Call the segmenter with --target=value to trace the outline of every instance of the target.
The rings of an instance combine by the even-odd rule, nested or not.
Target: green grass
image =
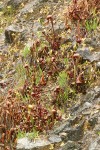
[[[85,26],[88,32],[89,31],[90,32],[96,30],[99,24],[99,20],[96,16],[90,19],[91,20],[86,20]]]
[[[28,137],[30,139],[34,139],[39,137],[39,135],[38,130],[37,132],[34,128],[33,131],[29,133],[24,132],[19,130],[17,135],[17,139],[24,138],[24,137]]]
[[[18,131],[17,137],[18,139],[23,138],[26,136],[26,133],[22,131]]]
[[[30,55],[30,48],[27,44],[22,51],[21,53],[24,58],[25,58]]]
[[[36,85],[39,84],[42,74],[43,73],[40,67],[39,68],[39,69],[37,73],[36,80]]]
[[[26,77],[26,71],[23,65],[23,64],[19,63],[21,64],[18,64],[16,67],[16,71],[15,78],[17,82],[17,88],[20,87],[22,87],[24,85]]]
[[[59,73],[58,79],[58,83],[61,88],[65,87],[67,83],[67,73],[64,71],[63,71]]]

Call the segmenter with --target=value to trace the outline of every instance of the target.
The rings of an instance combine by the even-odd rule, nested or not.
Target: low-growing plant
[[[86,30],[89,31],[89,32],[97,29],[98,25],[99,22],[97,18],[92,18],[94,19],[87,20],[85,24]]]
[[[72,2],[71,0],[69,7],[68,5],[67,10],[65,14],[66,18],[65,25],[66,25],[66,29],[71,29],[72,25],[69,24],[73,24],[74,27],[76,31],[75,34],[77,43],[79,43],[79,45],[82,41],[82,36],[83,38],[85,34],[86,35],[85,27],[88,30],[95,30],[97,28],[98,24],[97,18],[98,14],[99,6],[99,1],[97,0],[73,0]],[[84,31],[83,29],[84,27]]]
[[[27,133],[23,131],[19,130],[17,134],[17,139],[18,139],[22,138],[27,137],[32,140],[33,140],[39,137],[38,133],[39,135],[38,130],[37,132],[34,128],[30,133]]]
[[[61,42],[61,37],[58,36],[55,31],[54,27],[54,23],[53,20],[54,22],[53,17],[54,16],[50,15],[48,16],[47,17],[47,24],[49,24],[50,22],[51,26],[51,33],[47,33],[44,31],[42,32],[45,38],[45,39],[49,44],[51,48],[51,49],[55,50],[59,50]]]
[[[17,81],[16,89],[17,88],[22,87],[24,84],[26,77],[26,72],[24,67],[22,63],[23,62],[19,63],[16,67],[16,70],[15,77]]]
[[[51,130],[57,121],[61,120],[61,116],[58,112],[58,109],[65,108],[69,101],[75,99],[77,93],[86,93],[86,84],[91,81],[93,76],[95,75],[95,71],[92,66],[93,71],[89,70],[86,73],[86,64],[83,63],[81,58],[79,54],[71,51],[67,52],[66,48],[66,44],[61,47],[61,38],[56,32],[54,28],[54,19],[50,14],[47,18],[47,23],[50,23],[51,27],[50,33],[48,30],[41,34],[46,38],[43,42],[38,39],[34,41],[33,45],[31,47],[27,46],[24,49],[21,56],[26,60],[28,56],[32,59],[29,63],[22,60],[16,67],[16,74],[15,79],[16,77],[18,87],[16,92],[11,89],[8,93],[6,100],[0,109],[0,141],[3,145],[4,149],[6,149],[6,146],[13,142],[13,144],[16,140],[16,138],[20,138],[26,136],[32,139],[37,137],[38,133],[46,131]],[[90,24],[88,20],[90,16],[88,8],[93,5],[90,0],[89,0],[89,4],[86,0],[85,1],[81,0],[82,1],[73,0],[73,4],[69,7],[67,19],[69,19],[75,25],[76,31],[76,39],[78,43],[81,43],[82,33],[81,29],[87,22],[87,29],[94,29],[97,27],[96,20]],[[50,90],[49,83],[54,86]],[[96,3],[94,7],[97,7]],[[78,48],[76,46],[75,50]]]
[[[38,136],[38,132],[41,132],[46,131],[52,129],[53,126],[55,122],[55,120],[59,120],[61,118],[57,112],[57,111],[54,107],[52,110],[48,110],[42,105],[40,100],[39,99],[31,104],[27,104],[27,102],[22,102],[17,100],[16,97],[16,92],[15,94],[13,90],[10,90],[8,94],[6,103],[2,106],[2,109],[0,106],[0,115],[1,113],[0,120],[0,128],[1,134],[0,141],[4,146],[5,149],[5,145],[9,145],[9,141],[15,142],[13,141],[15,141],[17,137],[17,133],[18,133],[18,137],[21,137],[25,135],[27,132],[30,138],[37,136]]]
[[[19,130],[17,134],[17,137],[18,139],[26,137],[26,133],[22,131]]]
[[[61,88],[62,88],[66,87],[67,83],[67,75],[66,71],[63,71],[59,73],[58,79],[58,83]]]
[[[27,44],[24,48],[24,49],[21,54],[23,54],[21,55],[25,58],[30,55],[30,48]]]
[[[34,129],[33,130],[33,131],[29,133],[27,133],[27,137],[32,140],[38,138],[39,136],[39,132]]]

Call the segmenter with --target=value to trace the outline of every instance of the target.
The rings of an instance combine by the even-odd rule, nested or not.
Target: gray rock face
[[[0,11],[2,11],[4,9],[5,5],[6,4],[2,3],[0,5]]]
[[[77,53],[81,54],[79,55],[84,59],[82,60],[87,60],[91,62],[95,61],[99,61],[100,59],[100,52],[91,52],[89,48],[86,47],[86,48],[81,49],[81,48],[77,50]]]
[[[33,11],[36,6],[37,8],[38,3],[39,5],[39,0],[35,0],[33,1],[32,1],[26,4],[24,8],[22,9],[21,10],[19,15],[29,13],[27,12]]]
[[[96,86],[95,88],[89,91],[86,95],[84,99],[84,101],[93,102],[96,98],[100,98],[100,87]]]
[[[49,136],[48,141],[52,143],[52,144],[55,143],[60,143],[61,142],[61,138],[59,136],[55,135],[50,135],[50,138]]]
[[[96,87],[87,92],[87,94],[83,97],[82,102],[84,104],[79,104],[78,106],[78,110],[77,108],[75,112],[76,105],[75,108],[73,106],[72,110],[73,114],[72,112],[73,115],[77,115],[82,113],[82,115],[88,115],[92,112],[91,111],[96,104],[94,103],[99,103],[99,100],[97,99],[100,99],[100,87],[96,86]]]
[[[47,149],[49,147],[50,143],[49,141],[45,140],[38,140],[34,142],[32,142],[27,138],[21,138],[23,139],[19,139],[18,142],[17,146],[17,150],[35,150],[42,149],[43,150],[44,148]]]
[[[59,134],[60,133],[67,127],[68,127],[69,123],[70,122],[66,122],[64,123],[57,128],[53,131],[55,134]]]
[[[91,108],[92,104],[88,102],[85,102],[84,104],[84,108]]]
[[[54,143],[55,147],[61,146],[60,145],[61,141],[62,141],[60,137],[56,135],[52,135],[47,139],[38,139],[34,141],[34,142],[30,140],[26,137],[24,138],[18,139],[17,144],[17,148],[15,149],[20,150],[49,150],[49,149],[52,143],[53,145]]]
[[[72,141],[68,141],[61,149],[62,150],[81,150],[80,147],[80,145]]]
[[[89,147],[89,150],[100,150],[100,137],[97,138],[93,141],[91,143]]]
[[[20,4],[27,1],[28,0],[9,0],[7,4],[8,5],[10,5],[15,8],[20,6]]]
[[[5,31],[5,37],[7,42],[10,43],[11,43],[16,39],[20,37],[21,37],[21,35],[23,31],[23,29],[21,29],[21,28],[17,26],[12,24],[13,25],[8,26]]]
[[[84,60],[88,60],[91,61],[92,57],[91,59],[92,56],[90,51],[89,48],[84,48],[86,49],[79,49],[78,48],[77,53],[79,53]]]
[[[82,97],[82,102],[78,105],[77,110],[75,105],[75,110],[73,107],[72,111],[71,118],[67,120],[65,124],[60,126],[60,127],[55,130],[54,132],[59,134],[65,143],[65,145],[60,149],[59,150],[95,150],[99,150],[100,148],[100,139],[98,139],[98,134],[96,134],[100,132],[100,106],[99,108],[100,102],[100,87],[97,87],[96,85],[96,87],[88,91],[86,95]],[[84,133],[84,129],[85,125],[87,128],[85,132]],[[64,136],[61,135],[65,134],[64,135]]]
[[[5,35],[3,34],[1,35],[0,36],[0,54],[3,55],[7,54],[8,53],[7,50],[7,44],[5,44]]]
[[[96,35],[91,35],[91,38],[87,38],[85,39],[85,43],[87,46],[91,45],[92,47],[96,49],[100,48],[100,35],[97,33],[100,31],[95,31],[97,32]]]
[[[67,133],[67,139],[73,141],[77,141],[81,139],[83,137],[84,133],[83,129],[84,123],[83,121],[82,123],[79,123],[81,124],[76,127],[70,128],[65,128],[64,131],[65,132]]]
[[[97,62],[96,67],[97,70],[100,70],[100,62]]]

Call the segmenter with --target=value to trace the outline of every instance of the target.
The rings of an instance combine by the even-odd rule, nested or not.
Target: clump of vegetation
[[[68,7],[66,13],[66,29],[72,28],[71,24],[73,24],[75,28],[76,32],[76,39],[77,43],[81,43],[82,40],[81,40],[86,34],[86,30],[88,31],[95,30],[97,28],[99,21],[98,11],[99,7],[99,0],[73,0]]]
[[[9,144],[11,148],[12,147],[12,143],[16,141],[17,135],[16,133],[18,133],[18,137],[20,133],[19,131],[21,131],[25,133],[31,132],[34,130],[40,132],[46,131],[52,129],[53,125],[54,125],[56,120],[60,120],[61,118],[58,114],[56,108],[54,108],[51,110],[50,111],[46,109],[46,107],[42,105],[40,100],[39,99],[38,94],[39,94],[37,90],[38,88],[39,87],[34,87],[36,93],[33,93],[32,91],[31,98],[31,103],[27,102],[29,101],[24,102],[19,101],[16,97],[16,93],[12,90],[9,90],[9,94],[7,95],[7,99],[5,103],[1,109],[0,107],[0,115],[1,113],[0,122],[1,123],[0,125],[1,133],[0,142],[3,144],[4,148]],[[35,100],[34,98],[35,96]]]
[[[54,26],[54,22],[52,21],[54,21],[52,15],[48,15],[50,16],[47,16],[47,23],[51,23],[51,34],[47,35],[49,34],[46,34],[43,30],[43,34],[45,37],[46,41],[48,41],[49,45],[50,45],[52,50],[58,50],[60,47],[60,43],[61,39],[55,32]]]
[[[43,131],[47,131],[52,129],[56,122],[61,120],[61,114],[57,113],[64,108],[66,111],[66,105],[70,99],[74,101],[77,93],[81,93],[85,94],[87,88],[91,81],[96,80],[95,67],[94,69],[92,65],[92,71],[90,71],[88,67],[88,63],[84,62],[79,54],[75,52],[76,48],[71,51],[66,50],[68,43],[63,44],[61,36],[55,31],[54,24],[54,20],[52,15],[48,15],[46,19],[47,22],[50,26],[50,30],[43,31],[41,35],[43,40],[39,39],[34,40],[34,42],[31,47],[27,46],[24,49],[21,54],[22,62],[16,66],[16,74],[15,78],[17,78],[17,91],[9,90],[6,100],[0,107],[0,141],[3,145],[4,149],[10,149],[15,148],[13,144],[17,138],[24,136],[28,133],[31,138],[33,138]],[[66,29],[72,28],[69,26],[69,22],[73,23],[76,30],[76,40],[79,45],[82,41],[82,37],[84,37],[86,30],[90,31],[96,29],[98,25],[98,18],[96,18],[98,14],[98,5],[99,1],[95,0],[91,1],[91,0],[87,1],[79,0],[73,0],[68,8],[68,12],[66,16]],[[92,11],[95,6],[95,12]],[[51,90],[48,85],[52,86]],[[27,58],[31,58],[30,59],[26,61]]]

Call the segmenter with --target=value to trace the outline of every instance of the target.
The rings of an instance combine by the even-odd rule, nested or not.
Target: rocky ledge
[[[48,150],[50,149],[57,150],[99,150],[100,148],[100,87],[97,87],[97,86],[89,90],[85,96],[81,96],[80,101],[79,103],[72,107],[70,111],[71,111],[70,118],[68,119],[57,128],[50,132],[47,138],[39,139],[35,140],[34,142],[28,139],[27,137],[19,139],[17,142],[17,149],[20,150]]]

